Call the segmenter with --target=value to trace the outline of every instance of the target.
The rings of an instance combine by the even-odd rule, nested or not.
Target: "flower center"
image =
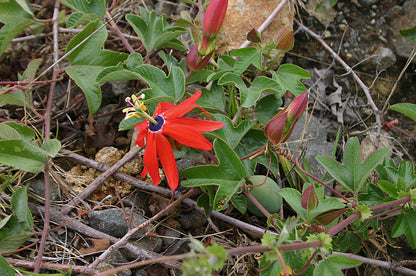
[[[149,126],[149,130],[153,132],[157,132],[157,131],[161,130],[162,127],[165,121],[163,117],[160,115],[159,115],[155,117],[154,118],[158,124],[156,125],[151,122],[150,122]]]

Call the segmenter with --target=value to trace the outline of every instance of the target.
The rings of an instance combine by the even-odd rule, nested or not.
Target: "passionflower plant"
[[[195,108],[200,108],[209,117],[206,111],[201,107],[195,104],[201,95],[202,91],[199,91],[178,105],[167,102],[163,102],[159,103],[152,117],[143,121],[135,126],[139,133],[136,140],[136,144],[141,147],[146,144],[143,160],[144,164],[144,168],[141,174],[144,178],[148,173],[152,179],[154,185],[160,184],[159,165],[159,160],[166,176],[169,187],[174,190],[178,187],[179,179],[176,162],[170,141],[173,140],[178,143],[202,150],[208,150],[212,149],[212,145],[201,133],[216,130],[224,126],[224,123],[200,119],[188,118],[182,117]]]

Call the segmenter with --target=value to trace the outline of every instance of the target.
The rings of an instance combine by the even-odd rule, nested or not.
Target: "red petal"
[[[166,124],[174,124],[191,128],[199,132],[207,132],[216,130],[224,126],[225,124],[221,122],[212,121],[199,119],[187,118],[185,118],[181,117],[183,118],[172,119],[166,122]]]
[[[197,131],[192,128],[184,126],[166,123],[163,127],[163,134],[169,136],[174,139],[178,142],[185,145],[195,148],[204,150],[208,150],[212,149],[212,144],[201,134]]]
[[[157,154],[161,163],[167,179],[169,186],[171,190],[175,190],[178,186],[179,178],[178,174],[177,167],[173,151],[169,142],[167,138],[161,134],[155,134],[155,138],[157,146]]]
[[[190,97],[175,107],[172,108],[168,110],[164,113],[164,117],[167,119],[172,119],[180,117],[184,115],[193,109],[200,106],[194,104],[200,98],[202,91],[200,90]]]
[[[135,127],[138,131],[139,132],[138,134],[135,142],[138,146],[143,147],[144,145],[144,139],[146,136],[148,132],[148,127],[149,121],[147,120],[136,125]]]
[[[169,102],[160,102],[155,110],[154,115],[155,116],[160,114],[168,110],[176,107],[175,105]]]
[[[145,168],[142,173],[142,177],[145,172],[145,170],[149,173],[154,185],[158,185],[160,182],[159,168],[156,151],[157,151],[157,146],[155,138],[155,134],[149,132],[146,138],[146,147],[144,155],[143,160],[145,167]]]

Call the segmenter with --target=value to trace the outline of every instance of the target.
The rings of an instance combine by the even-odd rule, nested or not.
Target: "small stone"
[[[377,15],[376,12],[375,12],[372,10],[370,10],[369,14],[371,18],[373,18]]]
[[[131,241],[131,244],[135,245],[135,246],[143,249],[149,251],[160,253],[162,248],[162,244],[163,242],[161,238],[157,237],[147,237],[145,238],[140,239],[133,241]]]
[[[189,213],[181,213],[179,217],[177,219],[181,224],[182,228],[186,229],[184,230],[199,228],[204,226],[207,224],[207,220],[205,216],[199,213],[195,212],[191,212]]]
[[[120,238],[126,234],[128,230],[128,223],[122,210],[117,208],[105,209],[107,210],[93,211],[89,212],[88,217],[90,225],[93,228],[100,231],[115,237]],[[132,222],[131,227],[135,227],[134,224],[138,226],[139,225],[148,220],[137,212],[133,212],[134,225]],[[134,234],[130,239],[138,239],[144,237],[147,231],[145,230],[141,230]],[[127,216],[131,215],[131,208],[124,208]],[[149,226],[152,227],[152,225]]]
[[[115,82],[110,82],[112,86],[113,95],[118,96],[122,95],[123,98],[127,97],[129,94],[129,82],[121,82],[113,81]]]
[[[379,137],[378,137],[377,133],[373,132],[370,132],[363,140],[360,145],[360,158],[362,162],[378,149],[385,148],[390,148],[391,150],[393,146],[391,142],[388,137],[387,133],[383,131]],[[391,156],[392,152],[390,150],[387,156]],[[378,142],[378,148],[376,146],[377,140]]]
[[[175,9],[175,5],[173,3],[166,1],[158,1],[155,5],[155,11],[158,16],[165,15],[170,16],[174,10]]]
[[[103,147],[95,156],[95,161],[102,163],[110,167],[119,161],[122,157],[123,156],[122,151],[121,151],[114,147]]]
[[[365,7],[370,7],[370,6],[375,4],[379,1],[377,0],[361,0],[357,1],[360,2],[358,3]]]
[[[173,243],[177,242],[182,235],[179,231],[173,229],[167,228],[166,228],[163,234],[164,238],[163,239],[163,246],[166,247],[171,246]]]
[[[113,268],[117,265],[122,265],[123,263],[127,263],[128,261],[124,256],[119,250],[116,250],[109,254],[107,258],[102,262],[97,265],[97,270],[100,271],[105,271]],[[131,270],[127,269],[115,273],[117,274],[114,275],[121,276],[131,276],[132,274]]]
[[[373,4],[371,7],[371,9],[376,10],[377,9],[377,5]]]
[[[36,178],[30,185],[30,190],[39,196],[44,200],[45,196],[45,183],[42,177],[42,179]],[[58,201],[60,198],[59,188],[57,183],[54,181],[50,181],[50,188],[49,186],[50,192],[50,196],[49,197],[51,201]]]
[[[374,20],[373,18],[370,22],[371,25],[374,25],[376,22],[375,18]]]
[[[376,51],[377,57],[373,60],[376,62],[376,66],[380,69],[386,69],[390,67],[395,64],[397,60],[396,57],[391,49],[384,47],[380,47],[377,52]]]

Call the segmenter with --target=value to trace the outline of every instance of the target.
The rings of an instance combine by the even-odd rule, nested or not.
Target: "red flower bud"
[[[228,4],[228,0],[212,0],[208,6],[204,16],[203,27],[203,35],[208,37],[211,38],[217,34],[224,20],[227,9]]]
[[[212,50],[209,54],[202,58],[202,57],[198,52],[198,44],[200,43],[196,43],[190,50],[186,58],[186,62],[188,67],[191,71],[197,71],[203,69],[208,63],[214,52],[214,50]]]
[[[207,9],[204,16],[203,27],[203,35],[201,43],[199,44],[198,51],[200,55],[205,56],[215,49],[215,39],[218,32],[224,20],[227,9],[228,4],[228,0],[212,0]]]
[[[319,200],[318,198],[313,184],[311,184],[303,193],[301,197],[301,205],[305,210],[310,211],[316,208],[317,208],[318,204],[319,204]]]
[[[266,136],[271,140],[273,144],[283,143],[289,138],[293,130],[296,123],[302,115],[307,106],[308,100],[308,94],[305,92],[293,100],[290,104],[277,114],[269,121],[265,127],[264,132]]]
[[[294,46],[294,38],[293,31],[289,29],[285,28],[280,34],[276,44],[276,48],[282,51],[290,51]]]

